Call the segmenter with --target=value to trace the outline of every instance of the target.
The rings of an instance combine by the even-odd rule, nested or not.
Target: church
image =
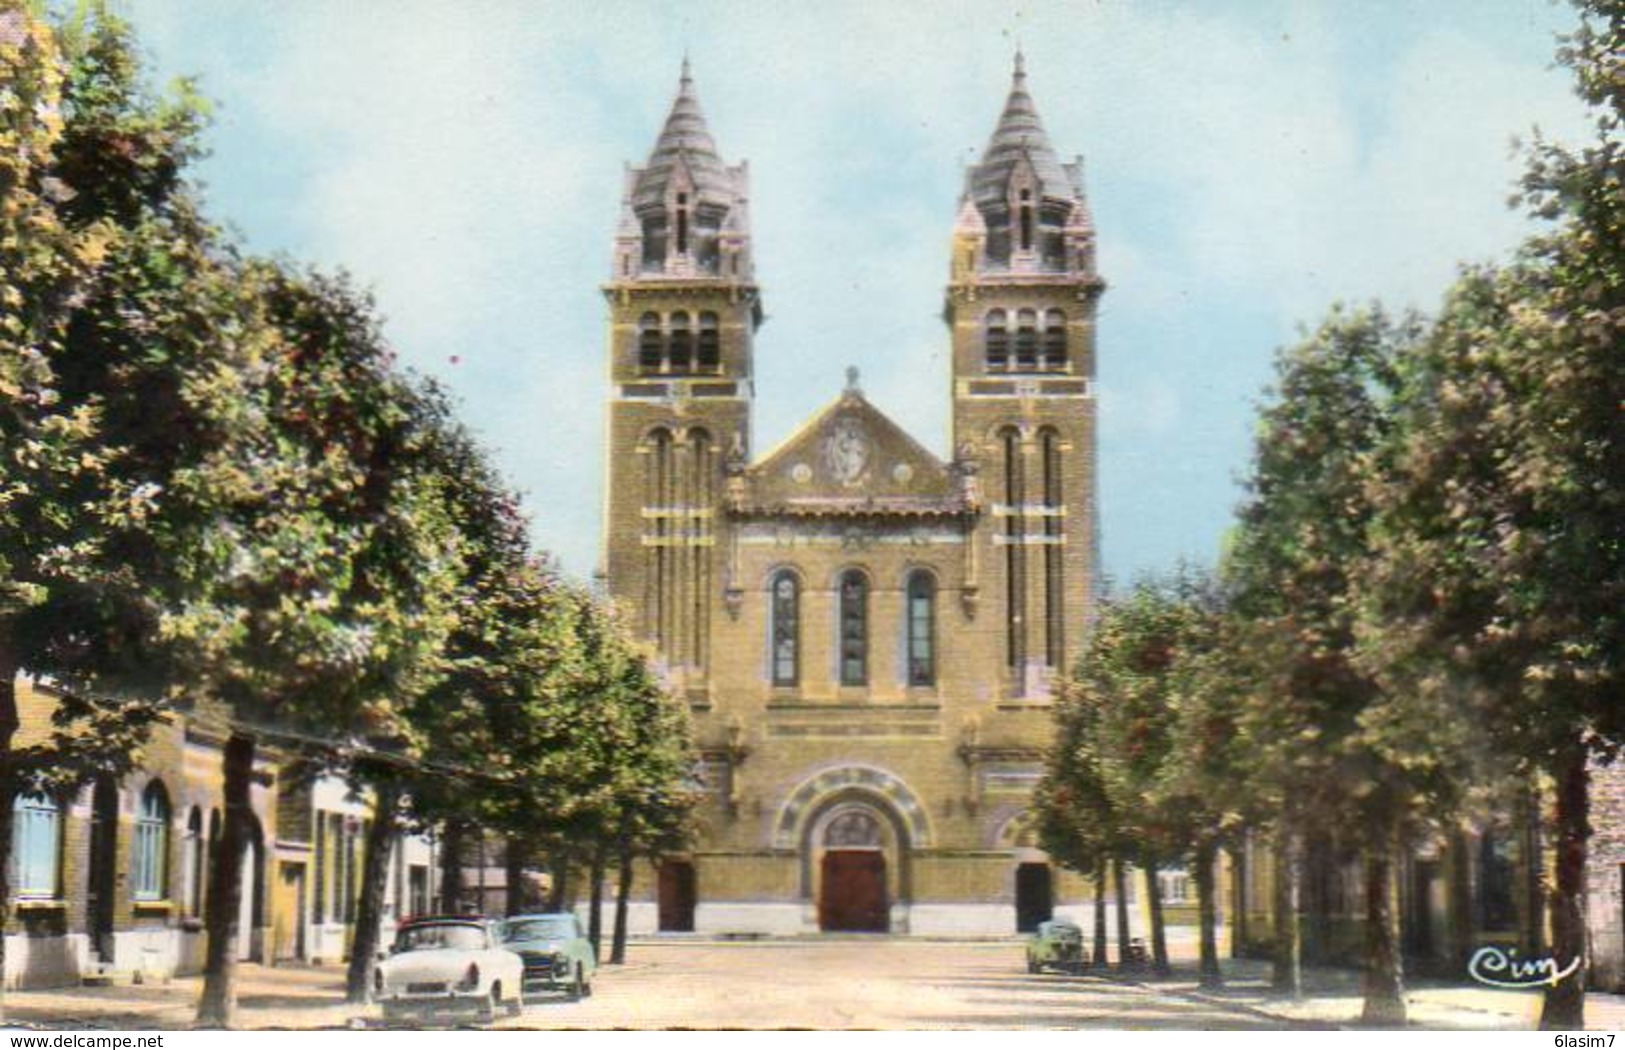
[[[692,851],[661,863],[657,891],[637,927],[763,936],[851,930],[917,935],[998,935],[1028,928],[1086,897],[1084,884],[1051,864],[1023,823],[1051,732],[1051,685],[1076,658],[1097,582],[1095,324],[1101,281],[1080,159],[1064,163],[1047,140],[1018,53],[1006,105],[978,162],[969,168],[951,235],[944,312],[952,362],[940,381],[951,404],[951,450],[925,448],[864,397],[855,368],[830,402],[774,449],[752,448],[755,337],[765,315],[753,264],[748,166],[725,161],[703,116],[686,60],[673,107],[645,164],[628,169],[607,285],[609,377],[603,574],[630,627],[656,651],[670,687],[689,704],[707,790]]]

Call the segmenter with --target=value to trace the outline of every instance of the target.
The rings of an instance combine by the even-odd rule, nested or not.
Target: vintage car
[[[593,945],[584,934],[577,916],[568,912],[515,916],[502,923],[501,938],[505,947],[519,954],[524,963],[524,991],[561,990],[576,1000],[590,995],[597,962]]]
[[[517,954],[503,947],[493,924],[481,916],[436,916],[407,920],[399,926],[387,958],[377,965],[374,976],[374,998],[380,1003],[385,1021],[452,1011],[474,1011],[483,1020],[493,1020],[499,1008],[517,1016],[523,1008],[523,962]]]
[[[1041,922],[1026,949],[1028,973],[1037,974],[1048,968],[1081,974],[1087,962],[1084,951],[1082,932],[1076,924],[1060,920]]]

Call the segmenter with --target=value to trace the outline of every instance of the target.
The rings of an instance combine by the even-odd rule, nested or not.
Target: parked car
[[[596,952],[581,928],[578,918],[569,912],[515,916],[503,922],[501,937],[505,947],[518,953],[523,961],[524,991],[562,990],[576,1000],[590,995],[597,964]]]
[[[1040,923],[1026,949],[1028,973],[1040,973],[1046,968],[1081,974],[1087,962],[1081,929],[1073,923],[1060,920],[1054,920]]]
[[[516,1017],[523,1008],[523,962],[519,956],[502,945],[495,927],[483,917],[437,916],[407,920],[398,928],[387,958],[376,966],[374,991],[386,1021],[445,1012],[474,1010],[483,1020],[493,1020],[499,1008]]]

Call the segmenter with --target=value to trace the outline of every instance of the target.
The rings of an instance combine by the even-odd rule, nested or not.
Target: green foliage
[[[1055,707],[1057,734],[1035,801],[1038,828],[1047,851],[1078,871],[1092,871],[1101,858],[1128,859],[1149,855],[1171,860],[1217,840],[1234,821],[1228,810],[1237,773],[1233,726],[1233,683],[1220,671],[1221,606],[1211,581],[1199,573],[1183,570],[1167,579],[1142,581],[1123,598],[1102,603],[1075,673],[1062,685]]]

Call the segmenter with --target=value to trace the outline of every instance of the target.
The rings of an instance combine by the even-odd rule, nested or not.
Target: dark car
[[[506,920],[501,927],[503,947],[518,954],[524,963],[524,990],[528,992],[548,990],[564,991],[573,998],[580,999],[591,994],[593,976],[596,970],[596,952],[581,928],[578,918],[572,913],[549,913],[516,916]]]

